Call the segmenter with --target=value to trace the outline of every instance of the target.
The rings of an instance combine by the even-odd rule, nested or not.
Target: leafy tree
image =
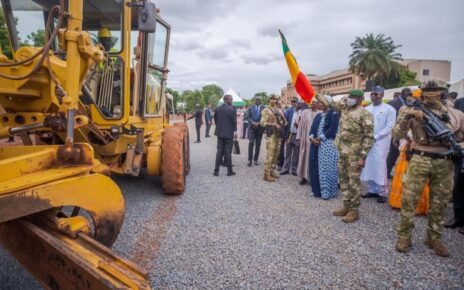
[[[363,37],[356,37],[355,41],[351,44],[353,51],[349,58],[349,66],[351,71],[357,74],[363,74],[367,80],[371,80],[376,77],[385,77],[390,74],[394,66],[394,60],[401,60],[401,54],[395,51],[402,45],[395,45],[393,40],[389,37],[387,37],[383,34],[379,34],[375,36],[371,33],[370,33]]]
[[[12,53],[10,45],[8,30],[6,22],[6,19],[2,8],[0,6],[0,46],[3,53],[5,55],[10,58],[12,58]],[[17,19],[15,19],[15,22],[17,22]]]
[[[190,113],[195,111],[195,108],[198,103],[201,107],[205,106],[204,100],[204,96],[201,91],[197,90],[191,91],[193,90],[187,90],[183,92],[182,97],[185,100],[186,104],[186,111]]]
[[[204,86],[201,91],[204,97],[203,102],[206,105],[211,104],[213,109],[214,108],[218,105],[217,104],[222,97],[224,93],[224,90],[219,86],[215,84],[211,84]]]
[[[269,103],[268,94],[265,92],[257,92],[259,93],[255,93],[254,98],[259,97],[257,96],[261,97],[262,104],[267,105]],[[253,100],[254,102],[254,99]]]
[[[400,87],[407,86],[419,85],[421,83],[416,80],[416,73],[410,71],[405,67],[395,62],[391,71],[387,76],[378,76],[373,79],[375,83],[382,86],[387,89]]]
[[[32,32],[32,33],[26,36],[26,40],[23,44],[22,42],[21,45],[25,45],[27,46],[31,45],[37,47],[41,47],[45,46],[45,30],[43,29],[39,29],[35,32]]]

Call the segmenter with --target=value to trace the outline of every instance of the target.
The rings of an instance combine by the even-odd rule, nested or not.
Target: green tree
[[[257,96],[261,97],[261,100],[263,105],[267,105],[269,103],[268,94],[265,92],[258,92],[254,94],[254,96],[253,100],[254,102],[254,98],[259,97]]]
[[[7,56],[8,58],[12,58],[12,53],[10,45],[8,30],[4,13],[2,8],[0,6],[0,46],[3,54]]]
[[[214,108],[215,108],[222,97],[224,93],[224,90],[219,86],[215,84],[204,85],[201,91],[204,97],[203,103],[206,105],[211,104],[213,109]]]
[[[191,113],[195,111],[195,108],[198,103],[201,107],[205,106],[204,100],[204,96],[201,91],[197,90],[191,91],[193,90],[187,90],[183,92],[182,97],[186,103],[186,112],[187,112]]]
[[[387,89],[400,87],[407,86],[419,85],[421,83],[416,80],[416,73],[408,70],[407,68],[395,62],[391,71],[387,76],[378,76],[373,79],[375,83],[382,86]]]
[[[27,45],[31,45],[37,47],[41,47],[45,46],[45,30],[43,29],[39,29],[35,32],[30,33],[32,34],[27,35],[26,40],[24,44]]]
[[[387,37],[383,34],[379,34],[375,36],[371,33],[370,33],[363,37],[356,37],[355,41],[351,45],[353,51],[349,58],[349,66],[351,71],[357,74],[362,74],[367,80],[371,80],[376,77],[385,77],[390,74],[394,66],[394,60],[401,60],[401,54],[395,51],[402,45],[395,45],[393,40],[389,37]]]

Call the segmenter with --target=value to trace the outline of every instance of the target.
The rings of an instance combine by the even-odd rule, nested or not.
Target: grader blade
[[[19,219],[0,224],[0,243],[27,268],[46,289],[146,289],[150,289],[147,274],[136,265],[118,256],[109,249],[82,233],[78,234],[77,239],[73,239],[55,230],[38,225],[25,219]]]

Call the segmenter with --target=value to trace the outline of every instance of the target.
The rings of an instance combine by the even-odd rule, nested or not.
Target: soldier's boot
[[[348,223],[353,223],[359,220],[359,212],[356,210],[350,210],[342,219],[343,222]]]
[[[400,238],[399,237],[396,243],[395,248],[398,252],[400,252],[405,253],[409,251],[412,245],[412,243],[410,239]]]
[[[274,182],[277,180],[274,178],[269,174],[265,174],[263,180],[267,181],[268,182]]]
[[[279,175],[277,174],[273,171],[271,171],[270,176],[275,179],[277,179],[275,180],[279,179]]]
[[[333,215],[336,216],[338,216],[343,217],[347,215],[349,211],[349,204],[346,202],[345,201],[343,207],[339,208],[334,211],[333,210]]]
[[[425,245],[430,248],[434,250],[436,254],[442,257],[449,257],[449,252],[444,244],[440,240],[434,239],[436,240],[431,240],[427,238],[424,242]]]

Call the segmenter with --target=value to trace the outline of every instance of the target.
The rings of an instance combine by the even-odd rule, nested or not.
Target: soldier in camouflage
[[[445,257],[450,256],[447,248],[441,241],[443,226],[443,217],[447,204],[450,200],[454,179],[454,169],[453,156],[447,153],[449,149],[449,144],[430,138],[424,128],[424,116],[421,111],[404,105],[400,110],[396,125],[393,130],[393,137],[398,140],[405,137],[410,129],[412,133],[412,142],[413,154],[406,174],[403,180],[403,192],[400,222],[397,229],[398,239],[395,249],[400,252],[408,252],[411,246],[411,233],[414,226],[415,210],[425,184],[429,180],[430,191],[427,236],[425,243],[428,247],[433,248],[436,254]],[[443,105],[448,85],[443,80],[433,79],[421,84],[422,95],[421,100],[426,107],[442,118],[442,122],[454,131],[458,142],[462,142],[464,138],[464,114],[456,109]]]
[[[280,152],[282,133],[283,128],[285,127],[287,123],[282,111],[277,108],[277,98],[274,94],[269,97],[269,106],[265,108],[262,112],[261,116],[260,125],[265,128],[266,140],[266,148],[267,152],[266,159],[264,163],[264,180],[269,182],[273,182],[277,180],[279,176],[275,172],[276,163]]]
[[[334,102],[322,96],[315,96],[321,103],[340,113],[340,120],[339,131],[336,137],[335,142],[339,152],[339,163],[338,163],[340,187],[343,195],[343,207],[334,211],[333,215],[343,217],[342,220],[347,223],[353,223],[360,219],[358,209],[360,205],[361,185],[360,176],[368,153],[374,142],[374,136],[373,115],[361,106],[364,95],[363,90],[351,90],[348,97],[340,102]]]

